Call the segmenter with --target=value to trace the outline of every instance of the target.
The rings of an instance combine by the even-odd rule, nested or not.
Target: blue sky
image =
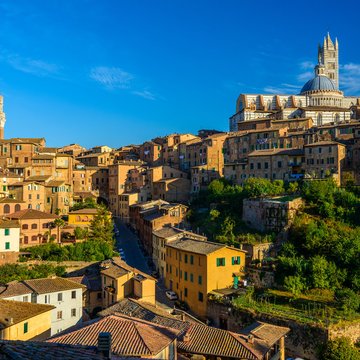
[[[228,118],[234,113],[236,99],[239,93],[297,93],[306,80],[310,79],[317,54],[317,45],[328,31],[339,39],[341,71],[340,85],[347,95],[360,95],[360,48],[357,43],[359,35],[357,0],[344,1],[340,7],[336,0],[321,2],[304,0],[300,3],[286,1],[174,0],[45,0],[0,0],[0,92],[4,97],[4,106],[7,118],[5,137],[46,137],[48,146],[59,146],[75,142],[87,147],[105,144],[116,147],[176,132],[196,132],[204,127],[228,131]]]

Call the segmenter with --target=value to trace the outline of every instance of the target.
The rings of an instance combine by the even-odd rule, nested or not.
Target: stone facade
[[[243,220],[250,226],[262,232],[269,232],[273,231],[278,232],[290,225],[295,216],[297,211],[303,206],[303,202],[301,198],[299,198],[289,201],[283,201],[279,198],[268,198],[266,199],[247,199],[243,201]]]

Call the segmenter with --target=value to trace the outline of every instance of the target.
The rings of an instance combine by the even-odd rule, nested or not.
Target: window
[[[188,279],[188,274],[185,270],[184,272],[184,280],[187,281]]]
[[[190,281],[193,282],[194,282],[194,278],[193,273],[190,273]]]
[[[29,300],[28,296],[23,296],[23,302],[28,302]]]
[[[194,256],[192,255],[190,255],[190,264],[193,265],[194,263]]]
[[[63,299],[63,294],[62,293],[58,293],[58,301],[62,301]]]
[[[9,250],[10,248],[10,242],[5,242],[5,250]]]
[[[71,296],[72,299],[76,299],[76,291],[72,291]]]
[[[184,256],[184,262],[187,263],[188,263],[188,256],[186,253]]]
[[[57,311],[57,320],[61,320],[62,318],[62,311]]]
[[[203,302],[203,293],[202,292],[198,292],[198,300],[199,302]]]
[[[4,206],[4,214],[6,214],[10,213],[10,205],[6,204]]]
[[[5,231],[5,236],[11,235],[10,234],[10,229],[6,228]]]
[[[202,285],[202,277],[200,274],[198,277],[198,284],[201,285]]]
[[[322,153],[322,148],[320,146],[318,150],[319,154]]]
[[[16,145],[15,148],[15,150],[20,151],[18,150],[22,150],[22,146],[20,145]]]
[[[76,309],[74,308],[72,309],[71,310],[71,315],[72,317],[76,317]]]
[[[280,161],[278,161],[278,168],[281,168],[282,166],[282,162]]]
[[[184,288],[184,296],[187,297],[188,295],[188,289],[186,288]]]
[[[225,258],[217,258],[216,261],[216,265],[217,267],[221,266],[225,266]]]
[[[31,227],[31,229],[37,229],[37,224],[32,224]]]
[[[240,265],[240,256],[236,256],[238,257],[232,257],[232,265]]]
[[[100,292],[98,293],[97,294],[97,299],[101,299],[102,297],[102,293]]]
[[[28,332],[28,322],[25,322],[23,328],[23,330],[24,334]]]

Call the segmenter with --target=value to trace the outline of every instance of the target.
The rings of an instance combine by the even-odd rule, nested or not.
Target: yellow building
[[[110,261],[105,261],[102,265],[101,275],[103,294],[103,307],[105,308],[127,297],[134,297],[139,300],[153,304],[155,304],[155,288],[156,280],[150,276],[136,269],[131,267],[124,262],[117,258],[114,258]]]
[[[73,225],[84,226],[90,226],[91,222],[94,218],[97,213],[97,209],[85,208],[86,209],[82,209],[69,212],[68,217],[68,223]]]
[[[51,312],[55,307],[50,305],[30,303],[31,302],[24,302],[9,300],[0,300],[0,339],[7,340],[42,340],[48,338],[51,333]]]
[[[233,287],[237,287],[239,280],[244,277],[245,251],[244,251],[213,242],[203,241],[186,238],[182,238],[173,241],[166,244],[166,272],[165,283],[168,288],[176,293],[181,301],[185,301],[193,312],[201,318],[205,318],[207,311],[207,294],[213,290]]]

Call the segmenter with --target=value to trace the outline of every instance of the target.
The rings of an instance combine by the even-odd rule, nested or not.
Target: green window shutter
[[[6,228],[8,229],[5,229],[5,236],[11,235],[10,234],[10,229]]]
[[[24,329],[24,334],[28,332],[28,322],[25,322],[24,324],[24,328],[23,331]]]
[[[236,264],[235,263],[235,261],[233,260],[235,260],[233,256],[232,258],[232,265]]]
[[[216,260],[216,266],[220,266],[220,260],[218,257]]]
[[[8,250],[10,249],[10,242],[6,242],[5,245],[5,249]]]
[[[201,285],[202,283],[202,277],[200,274],[198,277],[198,284]]]
[[[237,262],[239,266],[241,262],[240,263],[241,259],[239,255],[237,258]]]

